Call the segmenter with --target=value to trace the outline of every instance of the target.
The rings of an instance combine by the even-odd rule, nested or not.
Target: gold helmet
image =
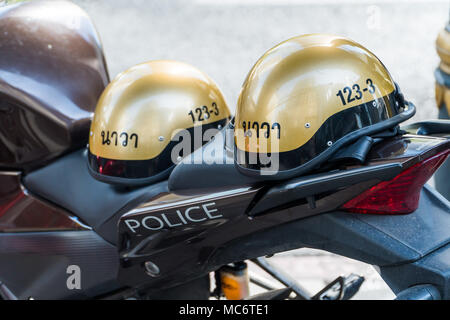
[[[446,106],[448,115],[450,115],[450,21],[445,28],[440,32],[436,41],[436,49],[438,54],[440,58],[440,62],[439,67],[435,70],[436,86],[436,96],[436,100],[438,108],[442,108]]]
[[[133,185],[155,182],[167,177],[175,163],[185,154],[177,154],[174,159],[172,151],[177,142],[171,140],[177,133],[184,130],[193,135],[194,129],[203,131],[212,128],[220,128],[226,124],[231,116],[223,95],[214,82],[207,75],[190,65],[174,61],[152,61],[133,67],[117,76],[107,87],[98,101],[90,131],[88,163],[91,174],[96,178],[107,183]],[[191,148],[200,147],[192,139]]]
[[[249,73],[243,85],[237,106],[234,124],[235,130],[235,161],[238,168],[244,174],[262,176],[266,179],[283,179],[299,175],[316,168],[329,159],[336,151],[362,137],[393,128],[414,115],[416,107],[406,102],[385,67],[375,55],[359,44],[349,39],[337,36],[321,34],[311,34],[296,37],[281,43],[268,51],[259,59]]]
[[[441,60],[440,67],[442,70],[448,74],[450,74],[450,23],[442,30],[441,30],[436,41],[436,49],[439,56]]]

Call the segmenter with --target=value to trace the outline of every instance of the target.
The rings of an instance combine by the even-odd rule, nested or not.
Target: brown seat
[[[7,6],[0,9],[0,169],[33,169],[66,152],[86,145],[89,134],[90,120],[98,98],[109,81],[107,69],[99,37],[90,19],[82,9],[68,1],[37,1]]]

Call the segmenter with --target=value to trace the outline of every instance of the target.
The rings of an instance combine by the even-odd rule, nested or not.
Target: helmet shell
[[[145,63],[135,66],[120,74],[104,91],[98,102],[91,128],[89,143],[89,163],[92,173],[100,180],[111,183],[137,184],[159,180],[167,176],[174,163],[171,152],[176,142],[171,139],[181,130],[187,130],[192,134],[195,127],[200,127],[202,131],[212,128],[219,128],[225,125],[231,115],[221,92],[216,85],[207,75],[190,65],[181,62],[160,60]]]
[[[259,59],[249,73],[242,87],[236,111],[235,126],[236,163],[243,173],[258,174],[263,165],[257,156],[262,154],[277,155],[279,162],[277,170],[268,174],[278,176],[284,171],[293,170],[292,176],[299,172],[295,169],[305,164],[332,147],[341,139],[351,133],[387,120],[396,116],[402,111],[396,100],[396,86],[385,66],[374,54],[359,44],[347,38],[323,34],[309,34],[290,39],[272,48]],[[249,159],[257,159],[253,163]]]

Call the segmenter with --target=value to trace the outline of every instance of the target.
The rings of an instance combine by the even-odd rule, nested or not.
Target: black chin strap
[[[373,145],[387,138],[391,138],[400,134],[406,133],[399,128],[398,124],[396,127],[380,132],[370,136],[363,136],[361,137],[353,143],[343,148],[334,154],[328,161],[330,163],[334,163],[338,162],[345,163],[362,163],[365,161],[368,154]]]
[[[353,143],[346,147],[341,149],[332,156],[328,161],[330,163],[334,163],[338,162],[343,163],[355,163],[353,162],[362,163],[365,161],[366,157],[375,141],[372,137],[368,136],[363,136]]]
[[[394,81],[395,87],[395,94],[394,92],[395,99],[397,106],[398,109],[403,109],[401,110],[397,110],[400,112],[404,109],[407,103],[400,89],[399,85],[395,82]]]

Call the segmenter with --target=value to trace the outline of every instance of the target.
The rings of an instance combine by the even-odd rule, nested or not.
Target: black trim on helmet
[[[235,164],[238,170],[244,174],[255,177],[259,177],[264,180],[281,180],[304,174],[309,171],[316,169],[325,162],[336,152],[343,147],[355,141],[363,136],[369,136],[374,134],[394,127],[412,117],[416,111],[415,106],[411,103],[405,101],[396,84],[396,90],[388,96],[341,111],[329,118],[325,122],[308,142],[295,150],[278,153],[278,170],[273,174],[260,175],[263,167],[259,162],[259,157],[246,151],[239,150],[235,144]],[[246,164],[249,159],[257,159],[258,163],[254,164]],[[239,164],[237,159],[246,159]],[[374,101],[379,107],[373,107]],[[355,114],[359,116],[356,122]],[[328,145],[328,141],[332,142],[331,146]]]
[[[156,183],[164,180],[168,178],[170,174],[174,167],[174,165],[155,175],[145,178],[127,178],[112,176],[105,175],[94,171],[88,163],[87,166],[89,172],[93,178],[99,181],[110,184],[114,185],[131,186],[139,186],[143,185]],[[92,153],[88,152],[88,157],[90,157]]]
[[[96,179],[109,184],[134,186],[158,182],[165,179],[170,175],[171,171],[175,165],[172,161],[171,157],[172,149],[181,141],[170,141],[164,150],[155,158],[146,160],[118,160],[105,158],[92,154],[89,149],[88,156],[88,166],[90,174]],[[229,119],[225,118],[202,126],[202,133],[209,129],[216,128],[225,126]],[[191,138],[191,152],[195,147],[195,139]],[[193,138],[194,127],[186,129]],[[179,155],[186,158],[187,154]]]

